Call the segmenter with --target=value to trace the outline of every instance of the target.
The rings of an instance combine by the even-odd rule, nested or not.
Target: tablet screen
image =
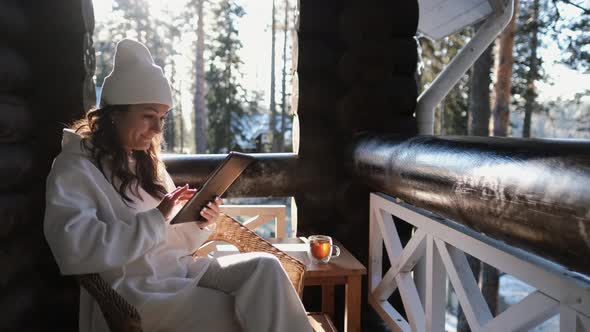
[[[242,153],[232,151],[228,155],[218,167],[214,170],[194,196],[187,202],[171,221],[171,224],[175,224],[192,221],[202,221],[205,219],[200,215],[200,211],[208,202],[213,201],[216,196],[221,197],[225,192],[241,174],[256,158]]]

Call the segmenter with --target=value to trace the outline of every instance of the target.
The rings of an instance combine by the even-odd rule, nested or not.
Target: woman
[[[143,44],[127,39],[117,45],[113,70],[104,81],[99,109],[91,111],[71,129],[64,129],[61,153],[56,157],[47,181],[44,232],[61,272],[66,275],[98,273],[120,294],[139,310],[144,331],[311,331],[304,309],[284,270],[273,256],[262,254],[241,254],[215,259],[205,257],[194,260],[190,255],[205,241],[219,213],[219,198],[200,211],[206,221],[173,225],[168,222],[195,191],[185,186],[176,188],[158,157],[163,121],[173,104],[169,83]],[[80,307],[80,331],[109,331],[97,304],[85,290],[81,288]]]

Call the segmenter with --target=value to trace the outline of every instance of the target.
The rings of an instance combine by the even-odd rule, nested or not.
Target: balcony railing
[[[247,216],[252,217],[242,224],[252,230],[254,230],[263,225],[274,222],[274,234],[275,238],[285,238],[288,236],[286,218],[286,205],[221,205],[221,211],[226,214],[233,217]],[[198,254],[203,255],[207,254],[215,249],[217,242],[211,242],[198,249]]]
[[[472,331],[527,331],[559,313],[560,317],[560,331],[590,331],[590,280],[584,276],[572,272],[539,257],[500,242],[460,225],[404,203],[386,195],[372,193],[370,197],[369,302],[393,331],[445,331],[446,285],[448,277],[454,289]],[[521,280],[536,289],[517,304],[512,305],[495,317],[491,313],[468,264],[465,253]],[[396,228],[396,218],[415,226],[415,231],[404,248]],[[421,293],[414,280],[415,267],[421,259],[425,259],[425,287]],[[387,300],[398,289],[407,317],[403,317]],[[388,255],[391,267],[383,276],[383,245]],[[418,294],[425,294],[423,300]]]

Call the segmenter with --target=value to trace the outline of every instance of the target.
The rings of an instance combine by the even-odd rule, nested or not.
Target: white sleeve
[[[212,232],[209,228],[202,229],[193,222],[186,222],[188,223],[175,224],[173,225],[167,224],[168,232],[172,231],[177,234],[176,238],[179,242],[178,244],[182,247],[187,250],[189,254],[197,250],[206,240]],[[167,171],[163,169],[164,185],[168,191],[172,191],[176,187],[171,177]],[[175,214],[179,211],[177,210]]]
[[[62,274],[79,274],[99,272],[122,266],[140,257],[166,237],[165,219],[157,208],[136,214],[129,220],[111,220],[107,222],[100,220],[99,215],[118,215],[112,211],[98,211],[99,201],[110,200],[99,183],[109,183],[102,178],[98,178],[97,174],[102,175],[91,163],[78,160],[58,161],[57,158],[47,180],[46,205],[44,224],[44,233]]]

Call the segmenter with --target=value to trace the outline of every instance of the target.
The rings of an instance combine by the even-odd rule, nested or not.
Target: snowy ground
[[[500,277],[499,294],[500,292],[499,307],[499,311],[502,312],[507,309],[510,305],[518,303],[526,296],[535,290],[534,288],[510,275],[505,274]],[[532,332],[548,332],[559,331],[559,315],[556,315],[542,324],[530,330]],[[456,332],[457,320],[456,316],[447,309],[445,329],[448,332]]]

